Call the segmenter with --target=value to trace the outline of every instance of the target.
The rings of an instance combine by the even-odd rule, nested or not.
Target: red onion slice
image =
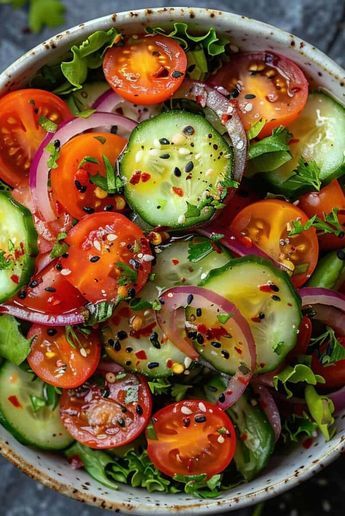
[[[76,118],[60,125],[56,133],[52,134],[48,133],[37,150],[32,161],[30,169],[30,184],[34,205],[45,221],[53,221],[56,217],[50,201],[49,194],[47,185],[48,181],[49,170],[47,163],[49,157],[49,153],[46,149],[47,145],[53,141],[58,141],[60,147],[70,140],[70,139],[79,134],[101,126],[119,126],[130,132],[138,125],[133,121],[118,114],[97,112],[86,118]]]
[[[263,385],[253,381],[253,388],[254,392],[258,395],[259,399],[259,404],[261,408],[265,413],[270,424],[274,432],[275,437],[275,441],[278,441],[281,433],[281,420],[279,411],[276,403],[272,395],[268,389]]]
[[[88,310],[84,307],[79,308],[72,311],[60,314],[50,314],[39,312],[23,307],[18,306],[11,304],[0,304],[0,314],[6,314],[11,315],[19,319],[24,320],[29,322],[46,326],[59,326],[76,325],[85,323],[89,315]]]
[[[151,117],[156,115],[161,112],[160,105],[147,105],[133,104],[118,95],[111,89],[105,92],[97,99],[93,105],[93,108],[103,112],[116,113],[120,114],[139,123],[150,118]]]
[[[214,292],[207,289],[193,286],[178,286],[167,290],[161,295],[160,299],[162,303],[162,307],[160,311],[156,313],[157,322],[166,336],[178,347],[183,330],[185,342],[189,342],[185,329],[186,318],[184,316],[183,326],[177,333],[176,326],[176,317],[173,316],[182,308],[191,307],[203,310],[211,309],[217,321],[217,314],[231,314],[231,317],[224,323],[217,323],[219,328],[223,328],[238,341],[238,347],[241,348],[241,354],[243,358],[234,376],[230,377],[226,390],[223,394],[222,400],[217,403],[224,410],[228,409],[238,400],[245,390],[252,377],[256,362],[256,352],[254,340],[248,324],[239,311],[234,305],[224,298]],[[179,317],[178,324],[181,324]],[[178,340],[175,339],[178,333]]]
[[[114,112],[117,107],[123,100],[116,92],[110,89],[101,94],[96,100],[92,106],[92,108],[102,112],[110,112],[108,113]]]
[[[311,306],[315,312],[314,318],[333,328],[337,335],[341,336],[345,336],[345,297],[344,295],[332,290],[324,288],[305,287],[299,290],[302,301],[302,307]]]

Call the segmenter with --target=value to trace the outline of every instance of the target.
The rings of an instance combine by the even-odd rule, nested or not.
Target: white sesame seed
[[[142,160],[143,156],[143,150],[141,149],[138,151],[137,152],[135,156],[135,162],[138,163]]]
[[[71,272],[71,270],[69,269],[65,268],[60,271],[61,275],[66,276],[70,274]]]
[[[202,273],[200,277],[201,280],[205,279],[207,277],[207,273]]]
[[[100,240],[96,240],[96,238],[93,242],[93,245],[96,250],[101,251],[101,245],[99,241]]]
[[[192,410],[189,408],[185,406],[182,406],[181,408],[181,412],[186,415],[190,415],[192,414]]]
[[[213,173],[213,169],[209,168],[211,169],[206,170],[205,175],[208,176],[212,174]]]
[[[158,148],[161,148],[161,145],[158,139],[156,137],[153,141],[153,145]]]
[[[200,159],[201,155],[202,154],[198,153],[195,155],[195,159],[197,160]]]
[[[221,435],[219,435],[217,439],[217,442],[221,444],[223,444],[225,441],[224,437]]]
[[[154,260],[154,256],[146,254],[144,254],[142,258],[143,261],[146,262],[150,262]]]
[[[246,112],[250,112],[253,108],[253,104],[251,103],[247,103],[244,108],[244,109]]]
[[[183,155],[187,155],[191,153],[190,152],[189,149],[188,149],[184,147],[180,147],[178,151],[179,153],[179,154]]]
[[[167,294],[167,297],[172,298],[173,296],[173,292],[172,294],[171,292]]]
[[[184,375],[189,375],[190,374],[190,370],[186,369],[184,372]]]
[[[97,437],[98,439],[102,440],[107,438],[107,435],[105,434],[98,434]]]
[[[140,259],[143,258],[143,253],[138,253],[137,257]]]
[[[116,240],[118,238],[117,235],[116,235],[112,233],[111,233],[107,235],[107,240],[111,242]]]
[[[80,354],[81,356],[86,358],[87,356],[87,350],[86,352],[85,348],[80,348]]]
[[[236,145],[236,148],[239,150],[243,149],[244,145],[244,144],[243,140],[239,140]]]
[[[111,372],[107,372],[105,376],[105,377],[107,381],[107,382],[112,384],[115,383],[116,379],[116,378],[115,374]]]
[[[186,357],[184,361],[184,364],[185,368],[189,368],[190,364],[191,366],[192,360],[190,357]]]
[[[203,402],[199,402],[198,406],[200,411],[202,412],[206,412],[207,409],[206,408],[205,404]]]
[[[180,215],[178,218],[178,224],[182,224],[184,223],[186,219],[185,220],[185,215]]]
[[[179,145],[185,143],[186,139],[186,137],[181,133],[177,133],[172,137],[171,142],[175,145]]]

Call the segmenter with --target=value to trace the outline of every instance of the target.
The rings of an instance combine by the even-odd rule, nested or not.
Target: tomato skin
[[[117,264],[121,262],[124,266],[128,266],[136,275],[136,280],[128,280],[126,287],[128,291],[133,288],[138,292],[147,281],[151,268],[151,252],[149,244],[140,228],[124,216],[118,213],[107,213],[103,212],[86,216],[73,227],[65,240],[70,246],[67,258],[62,257],[61,262],[64,269],[61,273],[87,300],[92,302],[116,300],[118,294],[119,282],[121,271]]]
[[[307,270],[300,273],[294,273],[291,279],[295,287],[299,287],[304,284],[313,272],[317,264],[319,247],[315,229],[311,228],[293,237],[288,237],[288,228],[292,221],[299,220],[304,224],[308,219],[304,212],[296,206],[285,201],[274,199],[266,199],[250,205],[241,210],[232,222],[230,228],[237,237],[248,237],[260,248],[274,259],[293,271],[296,266],[306,264]]]
[[[246,131],[254,123],[261,119],[268,120],[259,135],[260,138],[270,135],[273,129],[282,125],[286,126],[295,120],[306,104],[308,93],[308,82],[301,69],[292,61],[284,56],[268,51],[263,52],[243,53],[233,55],[229,64],[225,64],[209,81],[212,86],[220,85],[226,88],[229,92],[233,92],[238,102],[241,119]]]
[[[94,332],[86,336],[76,330],[78,340],[75,344],[75,350],[66,339],[64,328],[49,328],[36,325],[32,325],[28,334],[28,338],[33,338],[31,346],[31,350],[27,360],[34,373],[45,382],[51,385],[65,389],[78,387],[84,383],[95,371],[100,360],[101,350],[100,340]]]
[[[0,133],[0,178],[14,188],[28,181],[29,170],[33,156],[47,133],[39,123],[39,118],[43,116],[58,124],[73,117],[66,103],[54,94],[44,90],[36,89],[22,89],[7,94],[0,99],[0,125],[3,129]]]
[[[97,186],[90,181],[90,177],[98,174],[104,177],[106,176],[105,166],[103,156],[107,157],[113,167],[113,165],[128,141],[123,137],[109,133],[94,132],[78,135],[61,147],[57,168],[51,171],[51,183],[54,200],[59,202],[72,217],[79,219],[83,218],[86,212],[83,208],[95,211],[114,211],[116,204],[112,198],[101,191],[101,197],[97,197]],[[95,159],[98,163],[82,162],[86,156]]]
[[[181,46],[171,38],[160,35],[147,35],[136,39],[131,38],[124,46],[115,46],[107,50],[103,63],[103,70],[107,81],[114,90],[125,99],[136,104],[158,104],[170,98],[183,82],[187,66],[187,57]]]
[[[223,471],[231,461],[235,452],[236,444],[236,434],[232,423],[228,415],[215,405],[203,400],[185,400],[165,406],[153,415],[152,420],[155,437],[148,430],[146,435],[148,443],[147,451],[150,459],[158,470],[169,476],[180,475],[206,474],[210,477]]]
[[[41,271],[32,277],[28,286],[20,291],[12,301],[12,303],[43,313],[54,314],[59,314],[69,312],[86,304],[86,300],[82,296],[79,291],[72,286],[60,273],[56,267],[60,268],[56,259]]]
[[[299,207],[310,217],[316,215],[323,220],[325,214],[331,213],[333,208],[337,208],[343,212],[338,214],[339,221],[343,224],[345,224],[345,195],[338,181],[334,180],[325,186],[318,192],[311,192],[304,195],[299,199]],[[345,235],[342,237],[338,237],[334,235],[327,234],[319,236],[320,249],[323,251],[339,249],[345,247]]]
[[[333,390],[341,388],[345,385],[345,360],[341,360],[331,365],[323,366],[320,361],[316,354],[314,352],[312,359],[312,365],[311,365],[313,372],[320,375],[324,377],[326,383],[319,386],[323,389]],[[345,337],[337,336],[338,341],[340,342],[343,347],[345,347]]]
[[[102,375],[104,382],[104,387],[90,381],[76,390],[64,390],[60,402],[60,413],[63,424],[72,436],[78,441],[94,449],[107,449],[125,445],[135,440],[146,428],[152,409],[152,398],[146,378],[124,372],[125,376],[117,379],[115,374],[109,372]],[[135,397],[130,393],[134,391],[138,393],[136,399],[132,401],[127,400]]]

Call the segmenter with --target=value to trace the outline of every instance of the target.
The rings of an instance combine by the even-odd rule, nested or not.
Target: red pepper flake
[[[147,173],[148,172],[143,172],[141,175],[141,179],[143,183],[147,182],[151,178],[151,174]]]
[[[136,171],[132,176],[129,182],[131,183],[129,184],[135,185],[139,183],[141,178],[141,171]]]
[[[312,446],[313,442],[313,438],[307,438],[307,439],[303,441],[302,445],[305,449],[309,449]]]
[[[271,293],[273,291],[272,289],[272,285],[270,284],[265,284],[260,286],[259,285],[259,290],[263,292]]]
[[[247,379],[243,377],[238,377],[238,381],[244,385],[247,385],[248,383],[248,379]]]
[[[141,350],[135,353],[136,357],[140,360],[144,360],[147,359],[147,355],[145,351],[143,350]]]
[[[221,115],[221,121],[224,126],[229,120],[230,120],[231,116],[232,115],[226,114],[225,113]]]
[[[248,437],[247,432],[246,434],[245,432],[240,435],[240,440],[242,441],[246,441]]]
[[[228,331],[223,327],[217,327],[215,328],[211,328],[207,330],[206,335],[206,336],[208,340],[219,340],[223,337],[228,336]]]
[[[168,359],[166,364],[169,369],[172,368],[173,364],[173,360],[172,359]]]
[[[176,186],[172,187],[173,192],[177,195],[181,197],[185,196],[184,195],[184,193],[182,189],[178,187],[174,187]]]
[[[242,354],[243,353],[242,349],[241,349],[237,347],[234,348],[235,350],[238,354]]]
[[[300,140],[296,138],[291,138],[288,143],[290,144],[294,144],[299,142]]]
[[[208,331],[206,326],[204,324],[201,324],[197,325],[197,332],[201,333],[202,334],[206,334],[207,330]]]
[[[10,278],[11,280],[11,281],[17,284],[19,283],[19,276],[14,274],[13,275],[12,274]]]
[[[13,406],[17,408],[22,408],[22,406],[19,401],[17,397],[13,395],[14,396],[9,396],[8,399]]]
[[[171,260],[173,265],[178,265],[180,263],[178,259],[173,259]]]
[[[152,332],[154,327],[156,326],[156,322],[153,322],[148,325],[144,327],[137,331],[133,330],[130,331],[130,335],[136,338],[138,338],[146,336],[150,336]]]
[[[251,320],[256,323],[260,323],[261,321],[260,317],[256,316],[257,317],[252,317]]]

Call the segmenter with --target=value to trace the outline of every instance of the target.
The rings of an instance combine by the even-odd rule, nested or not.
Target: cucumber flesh
[[[250,256],[232,260],[226,265],[219,269],[212,271],[201,285],[221,295],[233,303],[247,320],[249,324],[256,344],[257,360],[256,373],[262,373],[274,370],[284,359],[287,354],[296,344],[298,331],[301,319],[301,302],[293,287],[287,274],[277,269],[269,262],[257,257]]]
[[[65,448],[73,441],[72,437],[68,434],[61,422],[58,407],[54,410],[48,407],[44,407],[35,412],[33,410],[30,396],[34,396],[42,398],[43,386],[43,382],[37,378],[35,380],[33,374],[27,372],[9,362],[5,362],[0,369],[0,423],[22,443],[46,450],[60,450]]]
[[[304,186],[300,187],[289,182],[301,158],[306,162],[315,161],[320,168],[320,179],[324,182],[328,182],[341,175],[345,172],[345,159],[344,155],[345,143],[345,108],[328,96],[323,93],[316,92],[309,95],[307,103],[300,116],[288,128],[293,136],[293,141],[290,145],[290,150],[292,154],[292,159],[273,172],[266,173],[264,177],[281,192],[288,194],[305,190]]]
[[[215,212],[216,207],[223,201],[227,193],[227,187],[222,183],[231,179],[232,165],[232,149],[224,139],[205,118],[197,114],[180,111],[170,111],[159,115],[139,124],[131,134],[128,145],[120,160],[120,170],[125,182],[125,195],[131,207],[144,221],[153,226],[163,226],[175,229],[187,228],[210,219]]]
[[[0,302],[3,302],[12,297],[22,286],[28,282],[34,270],[34,256],[38,253],[37,242],[37,234],[33,222],[31,213],[27,209],[16,202],[12,199],[9,193],[4,192],[0,192],[0,296]]]

